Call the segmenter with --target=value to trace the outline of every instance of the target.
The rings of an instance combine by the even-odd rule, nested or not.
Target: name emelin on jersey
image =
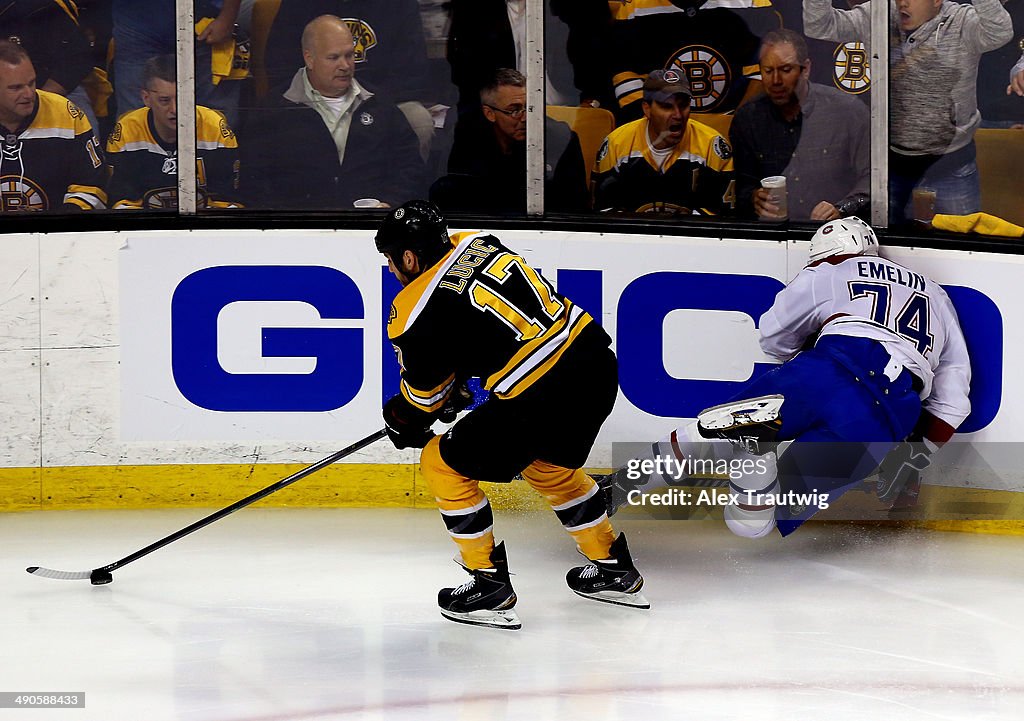
[[[883,262],[864,260],[860,260],[857,264],[858,273],[860,277],[887,281],[903,285],[915,290],[926,291],[926,280],[924,276]]]

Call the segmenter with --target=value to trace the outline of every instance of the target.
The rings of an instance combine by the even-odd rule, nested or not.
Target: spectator
[[[913,188],[924,185],[936,191],[935,212],[962,215],[980,211],[980,189],[973,134],[980,122],[976,93],[977,68],[982,53],[998,48],[1012,37],[1011,19],[999,0],[975,0],[973,5],[955,3],[948,0],[900,0],[897,13],[893,13],[890,52],[891,75],[889,213],[892,224],[904,223]],[[828,0],[804,0],[804,27],[808,36],[829,40],[870,42],[870,0],[850,10],[834,9]]]
[[[434,139],[435,123],[429,108],[435,104],[442,93],[432,85],[426,53],[425,38],[417,0],[392,0],[386,3],[379,0],[283,0],[268,34],[265,56],[265,64],[271,96],[275,97],[288,88],[294,74],[303,29],[312,20],[323,15],[333,15],[343,18],[353,35],[355,46],[355,60],[362,83],[371,91],[387,94],[391,101],[397,103],[419,140],[421,158],[426,161]]]
[[[978,83],[978,105],[982,116],[981,127],[994,128],[1024,128],[1024,72],[1024,58],[1020,54],[1024,40],[1024,0],[1008,0],[1004,6],[1012,21],[1014,42],[1010,42],[998,49],[984,54],[979,64]],[[1013,88],[1015,75],[1017,87]],[[1019,61],[1021,66],[1015,68]]]
[[[457,210],[502,213],[524,213],[526,209],[526,79],[520,72],[506,67],[496,71],[487,85],[479,93],[480,110],[473,114],[467,114],[460,120],[448,166],[449,174],[436,182],[431,189],[431,200],[447,211]],[[546,150],[545,176],[546,210],[558,212],[584,211],[589,205],[585,164],[578,136],[564,123],[545,118]]]
[[[673,70],[654,70],[643,83],[642,118],[618,127],[607,137],[598,153],[593,176],[595,209],[643,213],[696,214],[714,215],[733,207],[734,191],[732,149],[726,139],[710,127],[690,119],[690,85],[684,72]]]
[[[114,209],[173,210],[178,208],[177,166],[176,60],[175,55],[164,55],[149,59],[144,67],[142,99],[145,106],[121,116],[108,141],[105,154],[111,171],[108,187],[109,206]],[[238,175],[238,145],[235,135],[222,115],[206,107],[196,105],[197,192],[199,209],[237,207]]]
[[[168,0],[112,0],[114,55],[112,66],[118,116],[141,107],[142,74],[145,63],[150,57],[176,53],[175,3]],[[240,85],[236,80],[213,82],[214,50],[231,52],[230,46],[241,0],[195,0],[195,17],[198,26],[204,20],[202,31],[197,34],[195,65],[196,69],[196,103],[223,112],[232,128],[237,126]]]
[[[56,0],[13,0],[0,9],[0,37],[14,41],[21,45],[33,60],[37,75],[37,85],[39,89],[68,97],[86,113],[92,127],[96,128],[96,118],[90,105],[89,97],[82,85],[93,69],[90,42],[79,24],[78,10],[75,4]]]
[[[1021,57],[1010,71],[1010,85],[1007,86],[1006,93],[1008,95],[1015,94],[1024,97],[1024,53]]]
[[[27,52],[18,43],[0,39],[0,131],[3,135],[0,157],[0,196],[2,200],[1,212],[103,209],[106,197],[103,191],[103,166],[100,149],[86,116],[74,103],[56,94],[36,89],[36,73]]]
[[[306,65],[297,71],[288,89],[274,107],[252,111],[242,137],[244,190],[252,205],[265,208],[337,209],[352,208],[355,200],[373,198],[390,207],[421,194],[424,185],[423,168],[416,137],[404,115],[392,103],[362,86],[355,78],[355,42],[347,22],[335,16],[324,15],[308,23],[300,41]]]
[[[870,158],[869,111],[863,103],[838,89],[810,82],[811,62],[804,38],[791,30],[774,30],[764,36],[760,53],[760,68],[766,94],[738,109],[730,128],[730,140],[735,153],[738,207],[743,215],[770,218],[778,215],[778,208],[771,204],[768,190],[760,188],[760,178],[782,175],[787,177],[789,218],[798,221],[826,221],[867,211],[870,183]]]
[[[570,27],[570,56],[581,91],[614,112],[619,123],[638,119],[642,114],[642,93],[644,77],[649,68],[673,69],[687,74],[691,87],[693,111],[699,113],[729,113],[758,90],[756,58],[760,34],[779,27],[779,18],[771,4],[762,0],[734,0],[728,3],[708,3],[704,0],[639,0],[627,3],[604,0],[553,0],[553,9]]]

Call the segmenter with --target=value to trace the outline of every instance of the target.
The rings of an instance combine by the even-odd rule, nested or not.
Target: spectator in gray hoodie
[[[891,102],[889,211],[891,224],[904,223],[912,190],[919,185],[936,190],[936,213],[965,214],[980,211],[980,188],[973,135],[981,120],[976,97],[977,72],[981,54],[1000,47],[1012,38],[1011,19],[999,0],[973,0],[973,5],[943,0],[896,0],[891,2],[890,65]],[[833,8],[830,0],[803,0],[805,33],[815,39],[870,42],[870,0],[848,11]]]

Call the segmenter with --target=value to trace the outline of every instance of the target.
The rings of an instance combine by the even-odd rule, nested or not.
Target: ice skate
[[[697,428],[700,435],[706,438],[723,438],[740,445],[752,453],[759,454],[770,448],[782,423],[780,416],[784,398],[780,395],[768,395],[760,397],[731,402],[706,409],[699,414],[697,420]]]
[[[620,533],[609,549],[611,557],[607,559],[593,560],[587,565],[573,568],[567,573],[566,580],[569,587],[578,595],[598,601],[620,605],[646,609],[650,608],[650,604],[641,592],[644,581],[642,576],[633,564],[624,535]]]
[[[492,567],[483,569],[466,569],[471,576],[469,581],[458,587],[441,589],[438,594],[438,602],[442,615],[450,620],[462,623],[513,630],[521,628],[521,622],[514,609],[517,599],[509,577],[505,548],[503,542],[494,547],[491,553]]]

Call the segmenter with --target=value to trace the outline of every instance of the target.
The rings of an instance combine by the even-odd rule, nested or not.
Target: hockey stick
[[[93,585],[102,585],[112,582],[111,572],[120,568],[223,518],[228,515],[268,496],[330,465],[386,436],[386,429],[381,429],[349,446],[299,471],[216,512],[125,557],[105,566],[88,571],[63,571],[34,566],[25,569],[28,573],[42,577],[63,580],[76,580],[89,579]]]

